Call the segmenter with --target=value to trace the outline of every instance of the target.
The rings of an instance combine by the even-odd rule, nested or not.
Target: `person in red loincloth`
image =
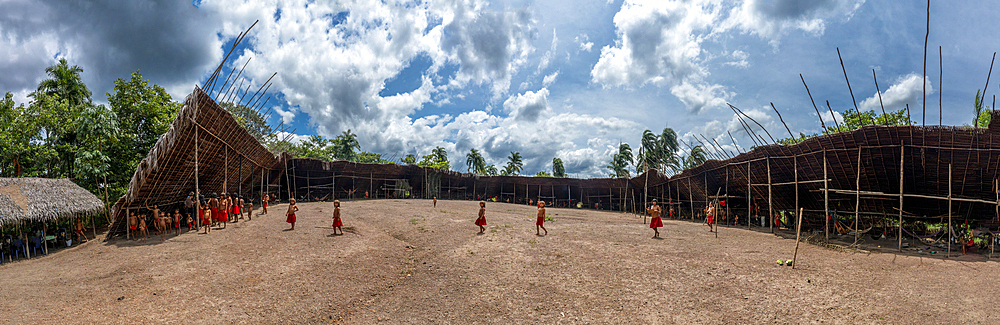
[[[175,229],[176,235],[179,236],[180,234],[180,229],[182,216],[179,209],[175,209],[175,211],[172,219],[173,221],[173,225]]]
[[[709,205],[709,206],[705,208],[706,218],[706,225],[708,225],[710,229],[709,230],[711,233],[713,230],[715,211],[715,207],[713,205]]]
[[[286,212],[286,222],[291,224],[291,229],[289,230],[294,230],[295,223],[296,221],[296,217],[295,213],[299,210],[297,206],[294,198],[289,199],[289,204],[288,208]]]
[[[212,219],[213,218],[212,213],[210,209],[208,209],[207,204],[205,205],[201,205],[199,211],[199,215],[202,225],[205,229],[205,234],[210,234]],[[208,214],[206,217],[206,210]]]
[[[208,211],[210,214],[211,226],[215,226],[217,224],[219,216],[219,203],[220,201],[217,193],[213,193],[208,201],[209,210]]]
[[[230,207],[230,202],[227,194],[223,193],[219,201],[219,204],[217,222],[222,225],[221,229],[225,229],[227,224],[229,220],[229,215],[228,215]]]
[[[433,203],[433,207],[436,208],[436,205],[437,201],[436,197],[432,197]]]
[[[260,214],[267,214],[268,201],[269,202],[270,201],[270,197],[269,194],[265,193],[262,197],[262,213]]]
[[[659,238],[659,234],[658,227],[663,227],[662,221],[660,216],[662,212],[661,208],[658,204],[657,200],[653,199],[651,207],[647,208],[647,212],[651,217],[650,228],[654,229],[654,234],[653,238]]]
[[[128,217],[129,226],[131,233],[132,239],[135,240],[137,239],[137,221],[136,216],[134,212],[130,212],[129,219]]]
[[[340,229],[340,235],[344,235],[342,228],[343,224],[341,219],[340,200],[334,200],[333,222],[332,226],[334,229],[334,235],[337,235],[337,230]]]
[[[547,231],[543,225],[545,216],[545,202],[539,199],[538,204],[538,209],[536,221],[536,235],[540,235],[539,228],[545,232],[545,235],[547,235]]]
[[[485,230],[484,226],[487,225],[485,215],[485,202],[483,201],[479,201],[480,209],[478,213],[478,217],[475,221],[475,225],[479,226],[480,230],[479,234],[484,234]]]

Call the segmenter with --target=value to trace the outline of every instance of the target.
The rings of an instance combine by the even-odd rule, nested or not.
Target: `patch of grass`
[[[438,210],[442,213],[447,213],[447,211],[445,210]]]
[[[528,241],[529,244],[533,244],[537,243],[537,241],[533,239],[532,239]]]
[[[497,228],[491,228],[491,232],[494,233],[498,232],[497,231]]]
[[[544,218],[545,221],[553,221],[555,220],[551,217],[552,216],[547,214]]]
[[[503,227],[506,228],[510,228],[512,227],[508,224],[504,224]]]
[[[408,221],[413,225],[416,225],[418,223],[418,219],[414,218],[412,218]]]

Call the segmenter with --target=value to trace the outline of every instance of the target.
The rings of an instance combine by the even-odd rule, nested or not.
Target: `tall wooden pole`
[[[691,219],[694,220],[695,218],[695,210],[694,205],[693,188],[691,182],[691,177],[688,177],[689,200],[690,201],[691,213]]]
[[[243,180],[242,177],[242,170],[243,156],[239,155],[239,159],[238,180],[238,194],[241,198],[243,194],[242,187]],[[242,207],[239,208],[242,210]]]
[[[769,213],[767,218],[771,232],[774,233],[774,219],[773,221],[774,215],[773,209],[772,192],[772,179],[770,165],[770,159],[768,156],[766,159],[767,168],[768,186],[768,199]]]
[[[861,156],[861,149],[859,146],[858,153],[858,160],[857,169],[858,167],[856,182],[856,195],[855,216],[854,225],[855,235],[855,239],[854,243],[857,244],[859,235],[859,217],[860,195],[860,179],[862,167]]]
[[[224,186],[223,191],[224,193],[228,193],[228,146],[225,147],[224,164]]]
[[[823,181],[824,187],[824,204],[825,228],[824,232],[825,236],[827,242],[829,242],[829,233],[830,229],[829,224],[830,219],[829,208],[829,202],[828,171],[828,161],[826,156],[826,152],[827,151],[823,150],[823,157],[824,169],[823,173],[824,177]]]
[[[284,173],[286,176],[286,180],[287,198],[290,200],[293,196],[292,197],[291,186],[290,177],[288,171],[288,160],[286,157],[284,163],[285,170]]]
[[[799,206],[799,196],[798,175],[797,160],[797,156],[793,156],[793,163],[794,179],[795,201],[795,210],[792,211],[798,211],[798,215],[796,217],[801,221],[801,210]],[[797,222],[797,226],[800,224]]]
[[[200,192],[199,175],[199,154],[198,156],[200,139],[199,136],[199,128],[195,126],[195,190],[195,198],[194,196],[196,212],[200,211],[200,201],[199,196]],[[204,222],[199,220],[199,222]]]
[[[800,241],[801,231],[802,215],[803,209],[799,208],[797,217],[796,228],[796,243],[792,261],[793,261],[792,268],[793,270],[799,263],[797,257],[797,253]]]
[[[43,250],[44,254],[48,255],[48,249],[49,243],[48,245],[48,240],[45,240],[45,235],[46,237],[48,233],[47,230],[47,222],[43,222],[43,231],[42,240],[44,244]],[[96,233],[94,238],[96,239]],[[127,214],[126,216],[126,221],[127,219]]]
[[[725,188],[727,192],[725,193],[725,197],[728,201],[729,198],[728,191],[729,180],[730,176],[729,169],[729,165],[726,165],[725,169],[726,173],[726,177]],[[726,206],[725,206],[727,221],[727,227],[729,221],[733,220],[730,211],[731,202],[727,202]]]
[[[750,159],[747,162],[747,186],[748,190],[747,194],[748,212],[747,223],[748,221],[748,229],[751,229],[751,223],[752,225],[751,219],[753,210],[752,209],[753,205],[752,204],[751,173],[750,169],[751,165],[750,164]]]
[[[904,174],[904,158],[905,148],[901,141],[900,152],[901,150],[900,159],[899,194],[899,203],[898,232],[898,250],[901,251],[902,246],[902,218],[904,206],[903,207],[904,191],[904,182],[903,178]]]
[[[649,175],[648,170],[648,168],[645,174],[644,189],[644,206],[643,204],[644,209],[646,209],[648,205],[648,177]],[[646,219],[646,213],[643,213],[643,222],[645,225]]]
[[[948,199],[948,249],[947,253],[949,258],[951,255],[951,244],[953,235],[952,230],[952,165],[950,162],[949,165]]]

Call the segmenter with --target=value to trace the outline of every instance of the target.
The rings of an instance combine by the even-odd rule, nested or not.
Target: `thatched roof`
[[[82,215],[96,213],[103,209],[103,203],[93,194],[67,179],[23,178],[0,178],[0,226],[23,221],[51,221],[64,218],[70,218]]]
[[[188,194],[195,190],[195,173],[196,160],[198,164],[198,184],[203,194],[215,192],[234,192],[249,189],[252,185],[260,183],[263,173],[267,179],[277,177],[283,164],[241,126],[228,111],[223,108],[201,89],[196,87],[186,99],[171,126],[157,141],[146,157],[139,164],[130,182],[127,192],[114,204],[112,232],[123,232],[127,208],[140,208],[145,205],[179,206]]]

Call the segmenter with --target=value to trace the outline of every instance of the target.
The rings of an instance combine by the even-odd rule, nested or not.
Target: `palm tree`
[[[351,160],[354,158],[355,154],[354,150],[361,148],[356,135],[352,133],[350,129],[348,129],[331,141],[333,146],[333,152],[334,158],[342,160]]]
[[[610,169],[614,172],[609,175],[615,177],[630,177],[630,173],[627,167],[634,162],[633,161],[632,152],[630,146],[626,143],[620,143],[619,150],[613,157],[611,163],[606,168]]]
[[[659,169],[664,172],[668,168],[676,172],[681,168],[679,158],[676,153],[679,148],[676,132],[667,126],[662,132],[658,139],[658,150]]]
[[[659,150],[660,146],[658,137],[649,130],[644,130],[642,137],[639,158],[636,167],[644,171],[650,168],[656,168],[659,164]]]
[[[508,156],[508,162],[504,169],[504,175],[512,176],[513,175],[518,175],[522,171],[523,167],[523,163],[521,155],[517,152],[511,152],[510,156]]]
[[[489,176],[496,176],[498,175],[498,171],[495,165],[491,164],[484,167],[484,175]]]
[[[553,176],[561,178],[566,177],[564,164],[560,158],[553,158]]]
[[[91,101],[91,93],[81,79],[80,74],[83,69],[75,65],[70,68],[65,58],[61,58],[58,64],[49,67],[45,69],[46,73],[50,78],[42,81],[39,85],[37,90],[47,95],[67,100],[71,106],[76,106]]]
[[[448,162],[447,152],[446,151],[443,147],[437,146],[431,151],[434,156],[435,161],[442,162]]]
[[[687,157],[683,158],[683,168],[686,169],[696,167],[704,163],[707,159],[706,154],[702,146],[699,145],[692,148]]]
[[[480,152],[476,149],[471,149],[469,153],[466,155],[467,159],[467,171],[472,172],[479,175],[484,175],[486,171],[486,163]]]

